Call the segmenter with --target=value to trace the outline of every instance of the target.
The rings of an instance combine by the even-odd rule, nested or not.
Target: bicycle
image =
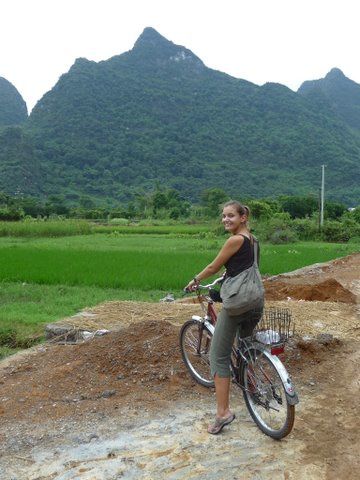
[[[260,321],[261,327],[257,326],[252,337],[238,338],[233,347],[230,366],[232,377],[232,382],[241,388],[247,409],[255,423],[261,431],[272,438],[280,440],[289,434],[293,428],[295,416],[295,406],[299,401],[295,388],[285,367],[278,357],[284,350],[285,343],[290,334],[290,316],[286,314],[286,309],[269,311],[269,315]],[[214,386],[214,382],[210,372],[209,357],[210,346],[215,327],[217,316],[214,306],[214,302],[209,295],[201,292],[210,289],[223,280],[223,276],[207,285],[197,285],[195,291],[204,313],[202,317],[195,315],[182,326],[180,333],[180,346],[183,360],[193,378],[200,384],[209,388]]]

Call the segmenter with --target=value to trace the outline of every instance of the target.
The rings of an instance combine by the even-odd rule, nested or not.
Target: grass
[[[99,251],[95,252],[80,250],[35,250],[30,248],[14,249],[3,249],[1,251],[0,279],[9,282],[19,281],[47,285],[75,285],[97,286],[105,288],[118,288],[129,290],[138,288],[146,291],[156,289],[178,288],[185,283],[186,279],[191,278],[193,270],[197,271],[211,259],[211,255],[198,254],[194,252],[179,252],[175,255],[170,252],[164,252],[158,253],[147,251],[138,252],[134,251],[117,251],[113,252]],[[179,272],[178,265],[182,265]]]
[[[92,228],[90,223],[84,220],[43,221],[43,220],[36,221],[30,220],[31,221],[11,222],[0,221],[0,237],[56,237],[61,236],[84,235],[92,233]]]
[[[44,324],[74,314],[80,310],[107,300],[123,299],[156,301],[171,291],[178,297],[181,293],[181,288],[214,257],[223,243],[224,238],[171,235],[125,235],[111,233],[50,238],[0,237],[0,357],[41,340]],[[327,261],[360,250],[360,244],[332,244],[316,242],[304,242],[287,245],[261,245],[261,269],[263,274],[275,274],[293,270],[309,264]]]
[[[54,220],[37,220],[31,219],[17,222],[0,221],[0,237],[22,237],[27,238],[42,237],[46,238],[51,237],[56,237],[110,233],[128,235],[180,235],[197,235],[200,233],[205,233],[209,231],[209,225],[205,224],[155,225],[133,224],[128,226],[107,224],[101,225],[85,220],[74,219]]]
[[[112,233],[123,235],[197,235],[200,233],[205,233],[209,232],[209,225],[202,225],[196,224],[194,225],[140,225],[118,226],[109,225],[97,226],[93,228],[93,233]]]
[[[281,273],[288,272],[312,264],[326,262],[336,258],[342,257],[360,251],[360,244],[342,244],[319,242],[298,242],[298,243],[283,245],[263,245],[261,251],[261,271],[263,274],[274,275]]]
[[[166,236],[160,235],[142,235],[109,233],[111,234],[96,234],[89,236],[78,236],[54,238],[16,238],[12,237],[4,238],[0,238],[0,248],[7,247],[30,247],[36,249],[46,250],[55,248],[69,250],[73,249],[80,250],[103,251],[172,251],[170,252],[182,251],[187,252],[196,249],[196,251],[215,251],[220,248],[224,241],[224,238],[213,237],[199,238],[195,236],[170,235]]]
[[[34,239],[27,241],[0,241],[0,281],[47,285],[92,286],[129,290],[138,289],[143,291],[160,290],[179,290],[184,284],[213,259],[224,240],[207,240],[191,238],[167,238],[155,236],[126,236],[117,238],[101,235],[88,237],[71,237],[71,239]],[[303,242],[289,245],[263,245],[261,252],[261,270],[263,274],[272,275],[289,271],[314,263],[327,261],[360,250],[357,244],[332,244]]]
[[[155,291],[144,292],[139,290],[125,291],[115,289],[83,286],[43,285],[1,282],[0,287],[0,358],[15,352],[19,349],[26,348],[43,339],[44,325],[51,322],[74,314],[84,309],[89,308],[105,301],[116,300],[132,300],[157,301],[161,296],[163,292]]]

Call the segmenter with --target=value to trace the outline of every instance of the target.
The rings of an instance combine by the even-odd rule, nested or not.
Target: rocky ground
[[[360,253],[323,265],[318,265],[266,280],[267,305],[290,307],[296,322],[296,335],[288,347],[285,361],[296,385],[300,398],[293,432],[285,439],[278,443],[261,433],[248,415],[240,392],[234,387],[232,391],[232,407],[237,415],[236,421],[217,437],[206,434],[206,426],[214,412],[214,392],[201,387],[191,380],[182,362],[178,346],[179,329],[184,320],[200,312],[197,304],[152,304],[129,302],[109,302],[59,323],[79,330],[109,329],[113,332],[78,344],[58,344],[50,342],[0,362],[0,476],[1,480],[80,479],[106,480],[123,478],[134,479],[319,479],[356,478],[359,470],[359,423],[357,412],[359,389],[359,321]]]

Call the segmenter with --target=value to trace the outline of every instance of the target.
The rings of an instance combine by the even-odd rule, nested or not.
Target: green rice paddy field
[[[82,309],[107,300],[122,299],[157,301],[169,291],[180,297],[182,287],[214,257],[224,241],[224,237],[220,238],[173,232],[169,235],[165,233],[125,234],[114,232],[51,238],[47,237],[0,237],[0,356],[9,354],[18,348],[24,348],[41,339],[44,324],[75,313]],[[316,242],[308,242],[275,246],[262,244],[261,257],[261,270],[263,274],[275,274],[292,270],[307,265],[347,255],[360,249],[359,244],[331,244]]]

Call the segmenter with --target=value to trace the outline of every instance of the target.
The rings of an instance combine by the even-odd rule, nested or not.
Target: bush
[[[275,213],[272,218],[266,221],[260,221],[254,222],[254,233],[258,236],[260,240],[272,242],[273,241],[281,243],[285,243],[287,237],[292,242],[292,238],[296,238],[296,234],[291,235],[289,232],[292,230],[292,225],[293,223],[288,213]],[[286,232],[283,236],[281,233],[282,231]]]
[[[93,220],[102,219],[102,220],[107,218],[109,214],[108,210],[101,208],[86,209],[82,207],[77,207],[69,210],[69,212],[68,217],[78,219],[89,219]]]
[[[269,238],[268,241],[273,244],[278,244],[293,243],[298,241],[298,238],[295,232],[289,228],[288,228],[281,230],[277,230],[272,233]]]
[[[130,222],[129,219],[125,218],[111,218],[109,222],[109,224],[114,225],[121,225],[125,226],[129,225]]]
[[[216,218],[220,213],[222,206],[225,202],[229,200],[229,197],[225,191],[219,188],[215,187],[214,188],[210,188],[203,191],[201,195],[201,202],[205,209],[205,215],[210,218]]]
[[[171,209],[169,213],[169,218],[175,220],[179,219],[180,215],[181,217],[181,212],[180,208],[176,207],[175,207]]]
[[[273,212],[269,204],[265,202],[261,201],[254,200],[250,200],[247,204],[250,209],[251,214],[251,218],[252,217],[256,219],[266,219],[271,217]]]
[[[303,218],[309,216],[314,212],[318,210],[318,198],[311,196],[280,196],[278,199],[283,210],[291,215],[292,218]]]
[[[331,242],[347,242],[350,237],[349,233],[344,229],[343,223],[336,221],[325,221],[321,229],[321,237],[324,241]]]
[[[348,242],[348,243],[355,244],[359,244],[360,246],[360,236],[353,236],[355,237],[351,237]]]
[[[349,217],[353,219],[358,223],[360,224],[360,206],[358,207],[357,207],[349,213]]]
[[[321,231],[321,238],[326,241],[331,242],[348,242],[350,238],[360,236],[360,226],[357,222],[350,218],[345,218],[342,222],[338,221],[325,221]]]
[[[1,207],[0,208],[0,220],[3,221],[17,221],[24,217],[24,212],[22,209],[11,206],[3,206]]]
[[[346,211],[346,207],[344,204],[336,202],[327,201],[325,204],[324,213],[325,218],[328,219],[333,219],[331,220],[339,219]]]
[[[320,237],[319,228],[318,224],[315,220],[307,219],[295,219],[292,224],[293,228],[297,235],[300,240],[314,240]]]

